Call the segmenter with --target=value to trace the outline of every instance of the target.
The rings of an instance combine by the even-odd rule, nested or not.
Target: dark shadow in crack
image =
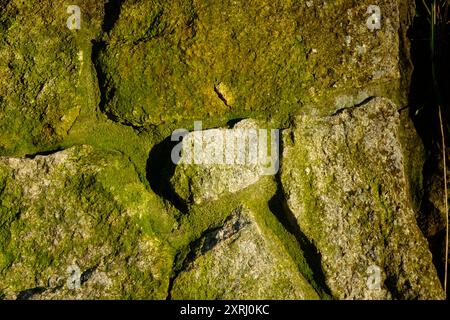
[[[107,81],[106,76],[101,67],[99,61],[100,56],[102,51],[104,51],[107,45],[105,41],[92,40],[92,46],[91,61],[95,69],[98,83],[98,87],[100,92],[100,101],[99,108],[103,113],[108,100],[108,96],[112,96],[114,94],[114,90],[108,95],[105,89],[107,88]]]
[[[179,211],[185,215],[188,211],[188,206],[176,193],[171,185],[170,180],[174,174],[176,166],[172,161],[171,156],[171,152],[174,146],[180,142],[176,141],[171,141],[171,137],[168,137],[160,143],[154,146],[150,152],[147,162],[146,171],[146,175],[152,189],[157,195],[168,201]]]
[[[92,46],[91,61],[95,69],[100,93],[100,100],[99,107],[100,111],[106,115],[110,120],[134,127],[132,124],[122,121],[117,116],[107,109],[107,103],[111,100],[115,93],[115,88],[105,73],[101,66],[100,59],[101,54],[107,49],[108,44],[104,39],[98,39],[92,40]],[[102,31],[105,33],[109,33],[114,27],[121,13],[121,7],[123,0],[110,0],[105,3],[104,8],[105,13],[102,25]]]
[[[102,29],[103,31],[108,33],[112,30],[120,15],[121,11],[121,7],[123,0],[110,0],[105,3],[105,4],[104,8],[105,12],[104,20],[102,25]]]
[[[227,126],[230,128],[233,128],[235,125],[241,121],[247,119],[245,118],[238,118],[230,120],[227,122]]]
[[[436,32],[438,36],[434,56],[431,47],[431,30],[427,9],[422,0],[416,0],[416,10],[417,14],[414,19],[412,27],[407,31],[411,44],[411,57],[414,68],[411,81],[409,99],[409,115],[425,147],[426,159],[422,173],[424,187],[416,191],[420,200],[420,208],[416,218],[420,229],[427,239],[428,243],[439,278],[443,285],[445,274],[445,219],[439,220],[439,215],[445,217],[445,212],[441,213],[430,200],[432,193],[437,191],[431,186],[440,183],[440,189],[444,190],[444,182],[436,180],[436,176],[443,176],[442,161],[442,141],[438,111],[439,104],[442,108],[443,124],[447,136],[450,129],[450,112],[448,112],[450,104],[450,90],[447,89],[450,82],[450,63],[448,63],[448,55],[450,51],[450,42],[448,41],[450,33],[450,26],[447,24]],[[433,65],[437,66],[436,73],[433,77]],[[430,224],[434,227],[429,228]]]
[[[137,126],[126,120],[121,119],[108,109],[107,106],[114,96],[116,90],[110,79],[103,70],[100,63],[100,57],[101,53],[105,51],[107,47],[107,43],[104,41],[92,40],[92,49],[91,60],[96,72],[96,73],[100,95],[99,110],[110,120],[114,122],[127,126],[131,127],[135,130],[140,131],[144,130],[141,126]]]
[[[45,151],[43,151],[31,154],[26,154],[24,157],[27,159],[34,159],[38,156],[49,156],[54,154],[66,150],[63,148],[59,147],[57,148]]]
[[[331,292],[327,286],[321,263],[321,256],[314,244],[307,238],[300,228],[294,214],[289,208],[281,187],[282,186],[280,176],[277,174],[277,180],[278,188],[276,194],[269,200],[269,208],[276,217],[288,232],[294,235],[298,243],[307,263],[313,272],[313,279],[307,279],[313,281],[319,287],[315,290],[319,290],[319,294],[323,294],[331,296]]]
[[[100,57],[102,53],[107,49],[107,43],[102,40],[92,40],[92,48],[91,61],[95,69],[100,95],[99,110],[110,120],[114,122],[119,123],[123,125],[131,127],[135,130],[142,131],[143,129],[142,127],[135,125],[128,121],[120,118],[116,115],[107,107],[109,102],[114,97],[116,89],[114,85],[111,80],[104,71],[102,67],[100,62],[101,58]]]
[[[33,297],[34,295],[39,294],[40,294],[46,291],[47,289],[43,287],[38,287],[30,289],[29,289],[22,291],[18,294],[16,299],[19,300],[27,300]]]

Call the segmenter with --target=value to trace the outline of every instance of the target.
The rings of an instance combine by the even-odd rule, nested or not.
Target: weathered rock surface
[[[317,112],[323,115],[327,115],[339,109],[352,106],[360,103],[370,96],[384,96],[402,105],[407,104],[410,70],[408,39],[406,34],[414,13],[414,4],[409,1],[398,0],[396,1],[386,0],[374,2],[370,0],[354,1],[305,1],[310,4],[307,13],[312,18],[300,20],[300,28],[304,34],[305,42],[310,49],[308,56],[308,73],[312,75],[313,80],[308,90],[311,102]],[[368,28],[374,24],[377,13],[380,25],[378,29]]]
[[[187,202],[192,201],[196,203],[214,200],[229,193],[235,193],[255,183],[264,175],[273,175],[277,173],[279,166],[279,132],[265,129],[261,132],[256,121],[249,119],[238,122],[232,129],[213,129],[191,132],[184,137],[182,144],[181,157],[171,181],[175,190],[181,198]]]
[[[272,243],[268,243],[258,225],[248,209],[241,207],[232,212],[222,227],[208,232],[192,246],[192,250],[184,269],[175,279],[171,297],[175,299],[315,299],[319,297],[312,287],[298,272],[295,266],[289,263],[290,257],[286,256]]]
[[[0,297],[9,299],[48,298],[152,298],[161,299],[165,298],[170,274],[171,260],[167,243],[162,242],[158,233],[162,231],[166,218],[159,212],[159,230],[153,231],[144,224],[150,219],[153,203],[152,198],[139,181],[132,167],[119,154],[98,152],[90,147],[76,147],[48,156],[38,156],[33,159],[0,158],[0,272],[1,276]],[[78,290],[66,285],[73,275],[69,271],[78,268],[81,273],[76,277],[82,284]]]
[[[444,297],[426,241],[417,225],[410,197],[399,136],[401,128],[396,106],[387,99],[375,98],[357,108],[345,110],[327,118],[318,118],[306,116],[297,118],[295,129],[285,131],[285,146],[282,164],[283,191],[301,229],[316,246],[322,257],[322,264],[328,284],[334,296],[341,299],[435,299]],[[367,283],[374,268],[380,268],[381,281],[379,289],[372,290]]]
[[[422,196],[422,148],[413,128],[396,111],[406,107],[411,69],[406,35],[415,6],[408,0],[377,0],[380,27],[373,28],[373,0],[271,0],[159,0],[77,1],[82,13],[80,31],[67,29],[67,3],[47,0],[38,1],[2,0],[0,10],[0,299],[113,298],[315,299],[332,297],[339,299],[431,299],[444,298],[428,246],[417,225],[416,216],[428,235],[439,231],[425,212],[417,213]],[[192,128],[193,121],[203,121],[203,133],[225,135],[243,128],[263,129],[284,128],[280,175],[265,176],[261,165],[179,164],[174,170],[165,143],[175,128]],[[195,136],[191,132],[183,141],[184,151],[194,144]],[[71,289],[67,282],[75,276],[81,289]],[[201,141],[204,146],[217,147],[217,141]],[[442,205],[434,197],[429,200],[441,209]]]
[[[78,0],[78,5],[83,8],[82,28],[78,30],[69,30],[66,25],[68,17],[67,6],[64,2],[47,0],[41,1],[23,1],[9,0],[0,2],[0,134],[0,154],[32,154],[50,148],[64,138],[86,105],[95,103],[95,98],[89,88],[95,87],[96,82],[81,72],[90,68],[91,42],[100,31],[100,27],[103,17],[103,1]]]
[[[405,0],[392,1],[388,0],[378,1],[382,24],[379,30],[368,29],[367,22],[371,16],[367,9],[374,1],[311,1],[229,0],[218,2],[176,0],[170,1],[122,1],[121,14],[107,40],[108,45],[100,56],[99,65],[105,75],[105,111],[120,121],[138,126],[170,123],[174,121],[208,119],[214,123],[223,123],[228,120],[258,115],[273,119],[283,119],[289,113],[300,111],[304,106],[310,106],[323,114],[336,108],[335,104],[342,100],[353,101],[362,96],[383,95],[405,101],[407,91],[401,90],[407,69],[402,66],[409,63],[404,56],[406,26],[411,16],[411,4]]]

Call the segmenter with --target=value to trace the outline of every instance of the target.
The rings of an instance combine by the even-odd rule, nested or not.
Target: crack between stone
[[[352,111],[361,107],[362,107],[375,99],[379,97],[377,96],[369,96],[362,101],[358,103],[348,107],[341,108],[337,110],[332,114],[331,113],[331,117],[337,116],[348,110]]]

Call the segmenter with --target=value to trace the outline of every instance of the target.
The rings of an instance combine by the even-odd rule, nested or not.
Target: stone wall
[[[330,1],[308,0],[191,0],[43,1],[0,1],[0,279],[0,299],[105,298],[170,299],[440,299],[445,297],[428,246],[416,222],[424,150],[406,112],[411,71],[407,31],[412,22],[413,4],[405,0],[338,0]],[[170,138],[175,129],[194,130],[194,121],[202,121],[202,134],[240,134],[242,129],[279,134],[271,175],[256,163],[173,163],[171,156],[178,141],[182,160],[196,136],[191,133],[181,142]],[[76,11],[67,10],[70,4],[80,7],[80,29],[75,25]],[[203,140],[202,147],[217,147],[217,140]]]

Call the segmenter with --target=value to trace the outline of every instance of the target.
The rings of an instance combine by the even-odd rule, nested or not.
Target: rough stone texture
[[[259,142],[260,136],[258,124],[254,120],[249,119],[238,122],[232,129],[214,129],[191,132],[183,138],[180,163],[177,167],[171,181],[175,190],[182,199],[199,203],[206,201],[216,200],[227,193],[234,193],[256,183],[263,175],[274,174],[278,168],[278,152],[269,150],[271,143],[271,131],[266,129],[267,152],[259,159],[259,151],[264,152]],[[275,155],[275,159],[267,158],[271,155]],[[253,131],[255,135],[251,134],[249,130]],[[197,160],[202,163],[197,164]]]
[[[181,120],[195,120],[208,118],[218,124],[230,119],[255,115],[279,119],[308,105],[323,113],[329,112],[343,99],[354,102],[359,96],[384,95],[405,100],[405,90],[399,90],[404,79],[403,55],[405,31],[404,25],[411,15],[411,7],[406,0],[393,1],[389,0],[377,1],[382,13],[382,29],[374,31],[368,29],[366,22],[369,17],[367,9],[374,1],[305,1],[263,0],[189,1],[185,0],[163,1],[123,1],[120,18],[106,40],[109,45],[100,54],[99,65],[105,76],[104,110],[118,120],[138,126],[163,124]]]
[[[106,97],[105,110],[122,121],[137,125],[162,124],[184,119],[196,120],[211,117],[224,120],[238,117],[238,114],[287,108],[297,105],[301,97],[305,74],[306,49],[300,36],[297,19],[300,15],[301,5],[283,1],[196,1],[176,0],[168,2],[163,0],[143,1],[124,1],[120,18],[107,40],[109,44],[100,57],[100,66],[108,79],[105,84]]]
[[[171,258],[167,244],[162,242],[158,234],[139,221],[148,219],[152,198],[140,183],[133,169],[119,154],[98,152],[89,147],[76,147],[48,156],[38,156],[32,159],[0,158],[0,223],[1,227],[0,238],[0,296],[7,299],[18,298],[151,298],[162,299],[166,296],[171,266]],[[77,290],[70,290],[66,283],[70,275],[66,269],[74,265],[80,267],[82,287]],[[164,225],[165,216],[159,213],[160,226]]]
[[[176,299],[317,299],[318,295],[302,276],[287,262],[291,259],[283,255],[274,244],[268,243],[249,210],[241,207],[237,209],[232,213],[221,227],[208,232],[191,247],[191,255],[185,264],[184,269],[175,280],[171,296]]]
[[[370,31],[366,24],[373,0],[157,0],[75,1],[82,10],[82,30],[67,30],[67,1],[33,0],[0,0],[0,280],[0,299],[99,298],[267,298],[288,299],[328,298],[328,288],[333,298],[414,298],[427,299],[444,297],[427,246],[414,218],[422,198],[422,148],[410,123],[395,112],[406,106],[411,72],[406,35],[415,8],[409,0],[377,0],[381,15],[381,30]],[[191,129],[193,120],[202,120],[205,132],[226,132],[233,124],[254,126],[253,121],[240,119],[257,119],[263,129],[285,128],[282,175],[262,177],[258,167],[182,166],[172,169],[167,143],[173,130],[183,127]],[[367,290],[368,269],[372,264],[382,268],[382,290]],[[77,264],[82,271],[81,290],[68,290],[68,267]],[[427,218],[420,223],[432,234],[433,222]]]
[[[408,1],[396,1],[386,0],[374,2],[370,0],[356,1],[315,1],[306,2],[311,4],[308,9],[309,19],[303,19],[300,28],[304,34],[305,42],[310,49],[308,56],[308,73],[312,75],[313,79],[308,91],[315,109],[320,104],[320,109],[315,111],[323,115],[345,107],[351,107],[371,96],[383,96],[388,97],[398,103],[405,104],[407,100],[407,87],[409,83],[410,64],[407,52],[407,44],[406,33],[413,15],[413,4]],[[368,11],[369,5],[376,5],[380,8],[381,28],[376,30],[371,30],[367,27],[367,23],[370,18]]]
[[[330,117],[320,118],[304,116],[297,119],[295,129],[286,131],[282,168],[283,189],[290,209],[294,214],[301,229],[316,246],[321,255],[323,267],[328,284],[334,296],[341,299],[435,299],[444,297],[430,254],[427,243],[417,225],[408,189],[401,146],[399,142],[399,116],[393,103],[386,99],[376,98],[357,108],[343,111]],[[380,290],[372,290],[367,286],[369,266],[381,267],[382,282]]]
[[[68,4],[63,1],[29,1],[9,0],[0,2],[0,130],[1,134],[0,145],[0,153],[17,154],[34,153],[49,148],[66,136],[80,114],[82,108],[93,100],[85,89],[85,85],[93,85],[92,80],[83,76],[82,70],[89,67],[91,52],[91,41],[99,31],[103,15],[103,1],[82,0],[77,2],[83,9],[82,30],[70,31],[66,26]]]

